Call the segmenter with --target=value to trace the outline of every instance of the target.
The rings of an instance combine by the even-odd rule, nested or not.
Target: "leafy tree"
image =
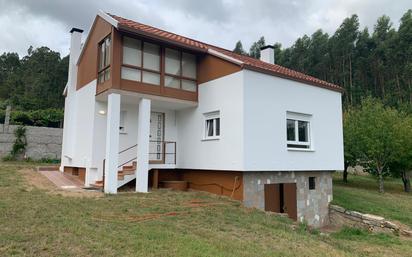
[[[247,54],[243,47],[242,42],[239,40],[236,44],[235,48],[234,48],[233,52],[240,54],[245,55]]]
[[[265,40],[263,36],[256,42],[254,42],[250,48],[249,54],[250,56],[255,58],[258,59],[260,58],[260,49],[265,46]]]
[[[389,170],[392,175],[397,177],[401,177],[404,187],[404,192],[411,192],[411,182],[410,182],[412,174],[412,117],[402,113],[402,119],[401,124],[398,129],[399,136],[402,142],[399,149],[399,156],[393,161],[389,165]]]
[[[396,161],[399,157],[403,142],[401,134],[402,121],[400,117],[399,112],[392,108],[384,106],[382,102],[376,99],[370,98],[363,100],[359,109],[351,111],[345,122],[350,123],[350,128],[346,133],[346,137],[345,142],[350,142],[349,144],[354,147],[354,150],[348,150],[353,152],[364,164],[370,168],[371,173],[377,175],[379,183],[379,192],[384,192],[384,180],[383,182],[384,173],[387,169],[390,163]]]
[[[343,178],[343,182],[348,183],[348,167],[352,167],[356,166],[359,162],[360,150],[358,149],[359,145],[357,140],[359,131],[357,128],[357,124],[358,114],[357,109],[350,107],[344,112],[343,119],[344,144],[344,165]]]
[[[401,108],[412,105],[412,10],[408,10],[402,17],[398,28],[394,27],[388,16],[383,16],[378,18],[375,25],[370,31],[366,28],[359,30],[359,20],[357,15],[353,15],[343,20],[343,22],[331,36],[319,29],[310,36],[305,35],[297,39],[291,47],[282,49],[278,44],[275,48],[275,60],[277,64],[299,71],[342,86],[345,90],[343,102],[345,107],[359,105],[362,99],[368,96],[376,97],[382,100],[384,104],[397,108]],[[264,45],[262,38],[253,44],[250,50],[250,55],[255,58],[260,58],[260,47]],[[412,109],[407,107],[410,112]]]
[[[0,56],[0,102],[7,101],[12,104],[14,109],[31,110],[53,108],[62,108],[64,105],[64,99],[62,93],[67,80],[68,56],[62,59],[59,53],[53,51],[46,47],[42,47],[35,49],[30,47],[27,55],[20,59],[18,55],[14,53],[5,53]]]

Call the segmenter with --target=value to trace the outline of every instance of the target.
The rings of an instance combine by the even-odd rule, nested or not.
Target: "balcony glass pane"
[[[170,76],[165,76],[165,87],[168,87],[180,89],[180,79],[175,78]]]
[[[143,67],[147,69],[155,70],[156,71],[160,71],[160,53],[159,46],[145,42],[144,44],[143,55]]]
[[[165,71],[167,74],[176,75],[181,75],[180,62],[180,52],[178,51],[166,48],[165,55]]]
[[[137,69],[128,68],[126,67],[122,67],[121,72],[121,78],[123,79],[135,81],[140,81],[141,77],[141,71]]]
[[[188,80],[182,80],[182,89],[185,90],[193,92],[196,92],[196,82]]]
[[[182,75],[185,77],[196,79],[196,59],[195,55],[184,53],[182,55]]]
[[[160,74],[155,73],[151,72],[143,71],[143,82],[146,83],[157,85],[160,85]]]
[[[141,53],[142,55],[141,48],[141,41],[139,40],[134,39],[126,37],[124,37],[123,42],[123,64],[126,64],[141,67]]]

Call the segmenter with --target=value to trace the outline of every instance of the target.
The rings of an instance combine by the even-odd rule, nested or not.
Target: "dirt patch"
[[[26,188],[29,192],[35,188],[46,191],[47,193],[59,195],[70,197],[101,197],[105,195],[101,192],[94,192],[83,190],[64,190],[58,187],[54,184],[47,178],[38,172],[33,169],[28,168],[17,171],[22,174],[25,181]]]
[[[210,202],[205,201],[203,200],[197,199],[193,199],[183,205],[187,206],[185,207],[193,207],[191,208],[199,207],[208,207],[210,206],[223,205],[227,203]]]

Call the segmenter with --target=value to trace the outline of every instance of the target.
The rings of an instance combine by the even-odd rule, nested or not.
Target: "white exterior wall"
[[[91,165],[92,153],[93,130],[93,126],[95,107],[95,102],[94,97],[96,90],[96,83],[93,81],[79,90],[72,92],[70,96],[68,96],[70,100],[65,102],[67,115],[64,116],[69,118],[63,129],[70,128],[65,135],[66,137],[64,141],[64,153],[62,153],[62,163],[65,166],[89,167]],[[69,155],[71,159],[64,156]]]
[[[293,81],[251,71],[245,69],[244,74],[244,150],[244,169],[252,171],[264,171],[277,170],[281,171],[318,170],[343,170],[343,142],[342,119],[341,94],[337,92]],[[291,151],[287,149],[286,130],[286,111],[308,114],[312,115],[310,127],[312,139],[313,151]]]
[[[243,170],[243,144],[242,140],[243,136],[243,91],[242,87],[243,83],[243,75],[241,71],[233,74],[217,79],[199,85],[199,92],[198,107],[177,111],[178,140],[177,141],[177,167],[187,169],[205,169],[228,170]],[[220,110],[220,139],[207,141],[203,140],[204,126],[204,113],[212,112]]]

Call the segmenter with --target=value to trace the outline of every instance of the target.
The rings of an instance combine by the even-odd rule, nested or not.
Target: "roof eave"
[[[330,86],[310,81],[293,77],[289,76],[273,71],[253,66],[248,64],[244,64],[243,66],[242,64],[242,68],[266,74],[271,75],[290,80],[318,87],[334,91],[342,94],[346,91],[341,87],[336,85],[332,86]]]
[[[82,46],[80,54],[76,62],[74,62],[78,65],[84,53],[85,49],[85,47],[87,44],[91,35],[90,35],[93,28],[96,22],[97,17],[99,17],[101,18],[116,28],[118,27],[118,21],[113,18],[105,12],[101,10],[100,9],[95,18],[95,19],[90,28],[86,39],[83,45]]]
[[[151,39],[169,44],[174,46],[178,46],[178,47],[198,52],[206,53],[207,49],[205,48],[190,46],[186,44],[177,42],[172,40],[170,40],[139,30],[128,27],[119,23],[117,29],[122,32],[126,32],[135,35],[143,37],[149,39]]]

